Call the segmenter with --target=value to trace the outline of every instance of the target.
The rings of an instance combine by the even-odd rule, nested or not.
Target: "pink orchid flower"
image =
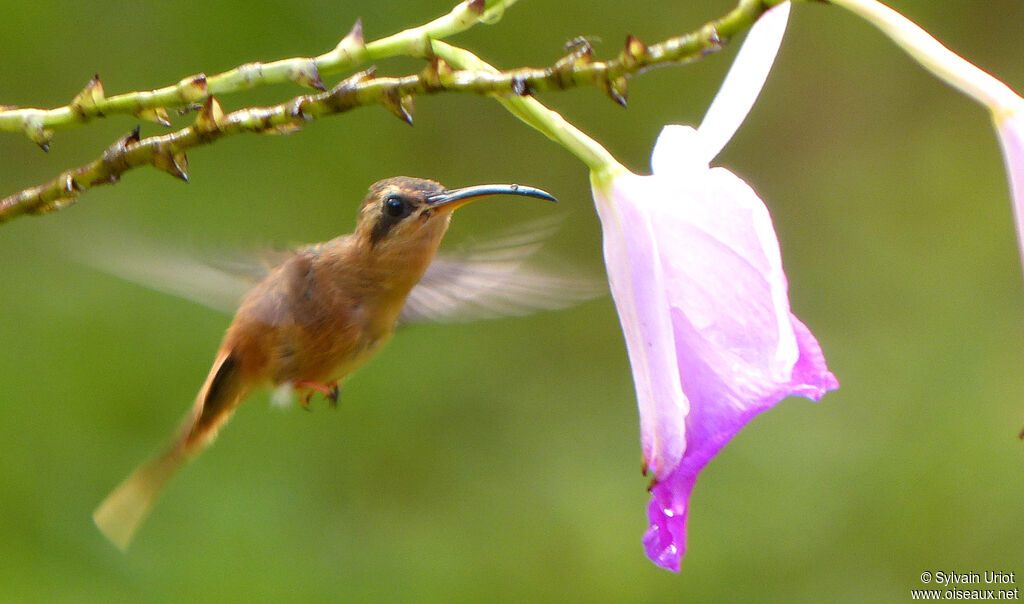
[[[816,400],[838,386],[812,333],[791,313],[778,242],[766,207],[753,189],[729,170],[709,165],[749,112],[770,70],[788,20],[788,2],[768,11],[751,30],[701,127],[665,126],[652,153],[652,176],[639,176],[616,164],[592,172],[593,194],[604,232],[604,252],[612,294],[620,317],[633,372],[640,413],[644,469],[653,475],[648,513],[650,526],[643,540],[648,555],[658,566],[677,571],[685,548],[689,496],[700,469],[755,415],[794,393]]]

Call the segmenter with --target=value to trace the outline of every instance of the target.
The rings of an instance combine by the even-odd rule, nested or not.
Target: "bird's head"
[[[454,210],[472,201],[493,195],[514,195],[534,197],[554,201],[554,197],[540,189],[519,185],[484,185],[448,190],[436,181],[407,177],[395,177],[379,181],[371,186],[361,207],[357,221],[356,236],[377,255],[424,253],[432,256],[447,229]]]

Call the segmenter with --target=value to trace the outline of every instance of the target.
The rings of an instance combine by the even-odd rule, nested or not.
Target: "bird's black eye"
[[[395,217],[401,216],[405,211],[405,204],[399,196],[395,195],[389,195],[384,201],[383,206],[384,212],[390,216]]]

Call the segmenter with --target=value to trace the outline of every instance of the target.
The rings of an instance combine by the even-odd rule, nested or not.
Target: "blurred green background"
[[[707,468],[693,494],[688,553],[679,576],[656,568],[642,554],[646,501],[632,381],[614,309],[607,297],[562,312],[471,324],[410,327],[344,387],[340,409],[278,410],[261,394],[242,407],[217,443],[174,482],[126,556],[113,548],[92,526],[90,512],[108,491],[169,436],[202,382],[229,317],[98,272],[74,260],[75,253],[119,235],[197,252],[326,239],[352,228],[357,204],[370,182],[397,174],[432,177],[452,186],[513,180],[545,188],[561,199],[557,209],[530,200],[481,203],[460,211],[447,238],[452,244],[556,212],[566,218],[551,253],[591,274],[601,274],[600,233],[583,165],[484,98],[459,95],[417,99],[413,129],[376,107],[320,121],[289,137],[239,136],[190,153],[192,183],[186,186],[153,169],[139,169],[61,213],[0,226],[0,394],[0,601],[907,601],[924,570],[1013,571],[1024,584],[1024,444],[1024,292],[1002,159],[987,113],[924,72],[871,27],[836,7],[798,3],[772,77],[746,124],[719,159],[757,187],[773,213],[788,273],[794,310],[815,332],[842,387],[817,404],[792,398],[754,420]],[[362,16],[368,40],[426,21],[449,10],[448,2],[217,2],[187,9],[180,3],[40,1],[2,4],[0,103],[49,107],[64,104],[98,71],[109,94],[164,85],[196,72],[215,73],[249,61],[324,53]],[[577,34],[598,37],[597,56],[613,56],[628,33],[652,42],[696,27],[733,7],[729,0],[679,2],[569,0],[519,3],[495,26],[480,26],[451,40],[502,66],[548,65]],[[628,111],[591,89],[541,95],[636,171],[645,171],[651,146],[663,123],[698,123],[738,45],[696,64],[653,71],[633,80]],[[1019,0],[964,1],[895,0],[891,3],[972,61],[1024,92],[1024,4]],[[59,133],[48,155],[15,133],[0,136],[0,180],[3,196],[90,160],[137,121],[122,117]],[[285,100],[301,91],[281,86],[221,99],[226,109]],[[379,63],[381,74],[417,71],[421,63],[406,59]]]

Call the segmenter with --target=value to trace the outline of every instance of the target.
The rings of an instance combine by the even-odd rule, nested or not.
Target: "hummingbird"
[[[288,252],[242,299],[194,403],[166,450],[138,467],[98,505],[92,517],[101,532],[123,551],[173,475],[212,442],[239,404],[257,389],[270,388],[292,390],[306,407],[317,392],[336,404],[341,383],[374,355],[393,334],[397,324],[459,313],[461,308],[477,303],[489,282],[501,288],[501,279],[486,279],[487,270],[496,266],[506,273],[516,268],[499,254],[496,262],[483,263],[484,274],[464,258],[434,257],[456,209],[472,201],[495,195],[516,195],[555,201],[553,195],[536,188],[514,184],[473,186],[451,190],[434,181],[408,177],[395,177],[373,183],[360,207],[354,232]],[[542,281],[508,293],[509,300],[537,294],[550,295]],[[538,308],[558,305],[551,300],[532,303]]]

